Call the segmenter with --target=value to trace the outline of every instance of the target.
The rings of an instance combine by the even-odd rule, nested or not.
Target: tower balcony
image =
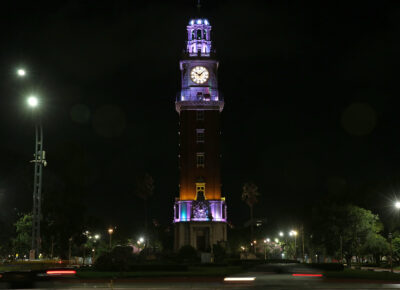
[[[227,207],[224,198],[220,200],[207,200],[203,201],[189,200],[176,200],[174,207],[174,223],[181,222],[188,222],[192,221],[201,222],[227,222]]]
[[[182,110],[217,110],[222,111],[224,106],[223,96],[216,90],[210,93],[196,92],[188,90],[182,90],[182,92],[177,94],[175,103],[177,112],[179,112]]]

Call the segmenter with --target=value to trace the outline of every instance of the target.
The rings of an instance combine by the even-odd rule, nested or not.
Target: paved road
[[[245,282],[224,282],[223,279],[213,278],[178,278],[150,279],[142,280],[138,279],[132,280],[116,281],[111,284],[110,281],[94,281],[88,282],[80,281],[76,281],[72,283],[65,283],[59,282],[51,284],[47,282],[29,286],[42,289],[56,288],[63,289],[91,289],[95,288],[110,289],[191,289],[247,289],[272,289],[276,290],[291,289],[325,289],[323,290],[338,289],[366,290],[373,289],[400,289],[400,283],[355,281],[335,281],[326,279],[319,277],[299,277],[291,275],[294,273],[302,273],[317,274],[317,271],[297,265],[276,265],[261,265],[244,274],[233,276],[230,278],[239,277],[254,277],[255,281]],[[9,285],[4,285],[0,284],[0,288],[9,288]],[[21,285],[14,285],[21,289]]]

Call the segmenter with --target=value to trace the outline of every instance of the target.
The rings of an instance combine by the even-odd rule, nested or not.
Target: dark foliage
[[[189,245],[185,245],[187,246],[184,246],[179,249],[178,258],[181,262],[187,263],[191,263],[198,262],[198,254],[195,248]]]
[[[225,260],[227,256],[226,253],[226,249],[222,246],[219,244],[215,244],[214,246],[213,244],[214,261],[217,263],[223,263]]]
[[[343,264],[337,263],[312,263],[310,264],[306,264],[307,267],[309,267],[321,270],[328,271],[343,271],[344,269],[344,268]]]
[[[96,270],[103,271],[128,271],[133,264],[137,261],[137,257],[134,255],[131,247],[115,247],[110,253],[106,253],[97,258],[94,266]]]

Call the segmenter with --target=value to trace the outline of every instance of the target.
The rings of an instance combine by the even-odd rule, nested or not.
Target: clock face
[[[201,66],[195,66],[191,71],[191,77],[192,81],[198,84],[202,84],[206,82],[207,81],[209,77],[209,73],[207,69],[205,67]]]

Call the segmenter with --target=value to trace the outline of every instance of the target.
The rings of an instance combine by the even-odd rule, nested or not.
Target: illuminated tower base
[[[205,252],[210,252],[212,245],[223,243],[227,241],[226,212],[225,200],[209,200],[205,201],[176,201],[174,211],[175,211],[174,226],[174,248],[176,252],[179,248],[185,245],[190,245],[200,251]]]

